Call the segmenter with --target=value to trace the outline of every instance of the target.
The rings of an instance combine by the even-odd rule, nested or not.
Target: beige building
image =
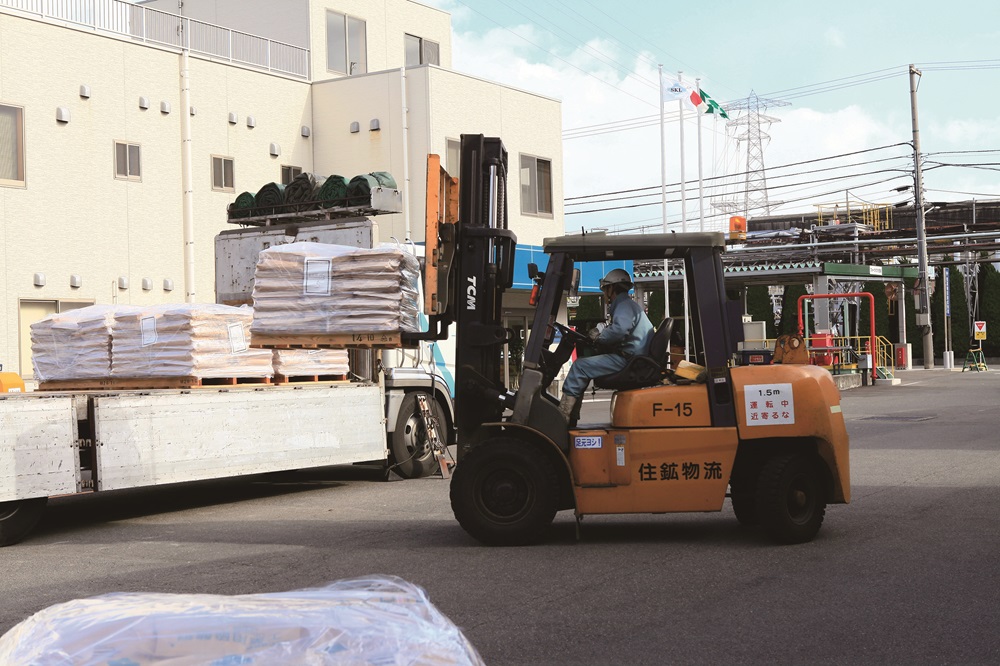
[[[280,182],[299,170],[324,175],[390,171],[403,191],[403,213],[378,217],[381,238],[421,242],[427,153],[439,153],[450,170],[457,174],[457,143],[463,132],[502,136],[510,156],[510,223],[522,244],[539,244],[544,237],[562,234],[561,109],[557,101],[451,71],[450,15],[408,0],[186,0],[180,17],[177,0],[155,0],[134,5],[122,0],[0,0],[0,213],[4,251],[0,257],[0,361],[5,369],[31,376],[29,325],[46,314],[94,303],[148,304],[189,301],[214,302],[214,236],[227,226],[225,209],[241,191],[255,192],[268,181]],[[509,304],[516,319],[521,296],[513,293]],[[193,262],[184,261],[189,246]]]

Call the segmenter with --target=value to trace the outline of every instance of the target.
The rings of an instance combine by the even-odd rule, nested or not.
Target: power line
[[[902,160],[910,160],[909,156],[901,155],[892,157],[808,170],[787,174],[773,174],[769,176],[772,180],[796,177],[810,174],[841,170],[886,162]],[[621,197],[570,202],[568,198],[563,200],[565,204],[571,206],[589,205],[614,201],[619,201],[659,195],[659,186],[653,191],[641,194],[631,194]],[[737,173],[727,175],[704,178],[702,182],[724,180],[737,177],[743,174]],[[697,182],[696,180],[688,180],[685,185],[686,189],[691,190]],[[720,184],[708,184],[710,188],[726,187],[726,183]],[[669,188],[677,185],[678,192],[680,183],[667,184]],[[835,178],[849,178],[852,174],[846,174]],[[775,185],[773,189],[789,186],[785,185]],[[587,198],[599,196],[589,194]],[[809,182],[821,182],[819,181],[805,181]]]
[[[888,149],[906,145],[911,145],[907,142],[898,142],[900,143],[891,144],[818,158],[816,158],[770,167],[767,169],[770,171],[820,162],[832,159],[836,159]],[[660,188],[660,185],[654,185],[645,187],[614,191],[607,192],[589,195],[582,195],[575,197],[566,197],[563,201],[568,201],[603,196],[628,193]],[[730,176],[716,176],[715,178],[732,177]],[[743,174],[732,174],[738,176]]]

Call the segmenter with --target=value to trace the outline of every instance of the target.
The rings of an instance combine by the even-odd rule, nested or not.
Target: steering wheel
[[[593,341],[588,336],[558,322],[553,322],[552,326],[557,329],[560,333],[576,343],[577,342],[589,344]]]

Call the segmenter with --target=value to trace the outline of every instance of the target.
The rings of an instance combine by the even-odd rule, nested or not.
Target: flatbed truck
[[[229,385],[192,386],[179,381],[174,388],[117,388],[113,379],[82,390],[25,391],[19,377],[7,372],[0,377],[0,547],[21,541],[39,521],[49,497],[151,486],[324,466],[376,462],[406,478],[436,473],[439,464],[426,431],[429,423],[444,442],[453,441],[450,390],[439,376],[420,367],[390,367],[381,360],[382,350],[362,335],[350,352],[352,373],[347,380],[284,384],[240,383],[237,378]],[[298,239],[372,248],[378,229],[371,219],[357,219],[227,230],[217,236],[217,301],[232,304],[249,302],[257,253],[269,245]]]

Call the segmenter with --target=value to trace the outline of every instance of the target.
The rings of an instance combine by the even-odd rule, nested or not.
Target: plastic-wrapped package
[[[249,329],[253,316],[251,308],[209,304],[168,304],[135,309],[115,315],[112,332],[111,376],[125,378],[154,377],[186,377],[209,378],[232,377],[267,377],[273,374],[271,350],[249,349],[250,334]]]
[[[273,360],[274,373],[288,377],[299,376],[334,375],[347,375],[350,371],[348,350],[344,349],[275,349]]]
[[[94,305],[50,315],[31,325],[30,330],[34,376],[37,381],[55,381],[85,379],[100,379],[110,377],[111,355],[111,330],[115,314],[135,311],[131,306]]]
[[[316,335],[346,333],[417,331],[419,263],[415,257],[393,246],[368,249],[309,242],[297,242],[271,247],[260,252],[255,271],[253,296],[254,308],[253,333],[284,335]]]
[[[0,663],[39,666],[91,666],[165,664],[266,664],[353,665],[374,664],[483,664],[480,656],[458,628],[431,604],[422,588],[395,577],[376,576],[339,581],[325,587],[280,593],[232,596],[135,593],[114,593],[55,605],[36,613],[0,637]]]

